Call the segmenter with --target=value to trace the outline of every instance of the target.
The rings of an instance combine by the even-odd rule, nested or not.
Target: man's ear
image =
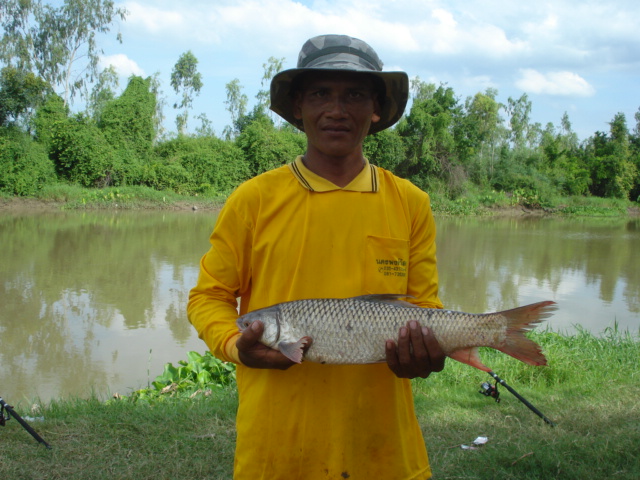
[[[373,99],[374,101],[374,110],[371,118],[371,122],[373,123],[377,123],[381,118],[381,109],[380,104],[378,100],[378,94],[376,94]]]

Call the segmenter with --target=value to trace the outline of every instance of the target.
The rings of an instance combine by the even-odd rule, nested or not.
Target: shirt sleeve
[[[238,314],[237,298],[248,289],[250,276],[249,267],[251,252],[251,230],[246,220],[234,207],[234,202],[231,196],[219,215],[210,240],[211,246],[200,262],[200,271],[197,284],[190,292],[187,312],[189,320],[195,328],[199,336],[206,344],[214,356],[223,360],[239,363],[238,353],[235,344],[240,333],[236,325]]]

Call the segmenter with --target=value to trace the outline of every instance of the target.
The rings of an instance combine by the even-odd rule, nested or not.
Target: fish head
[[[274,347],[280,338],[280,322],[279,309],[275,306],[261,309],[250,312],[239,317],[236,323],[241,332],[242,332],[248,328],[256,321],[260,321],[264,326],[264,330],[261,339],[262,343],[270,347]]]

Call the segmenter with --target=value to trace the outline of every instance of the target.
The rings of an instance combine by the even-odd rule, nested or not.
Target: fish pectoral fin
[[[296,363],[302,363],[303,353],[304,355],[304,349],[307,345],[307,338],[302,338],[295,342],[282,342],[278,343],[278,350],[290,360]]]
[[[471,348],[457,350],[453,352],[448,354],[449,357],[462,363],[464,363],[479,369],[486,372],[492,371],[482,363],[480,359],[477,346]]]

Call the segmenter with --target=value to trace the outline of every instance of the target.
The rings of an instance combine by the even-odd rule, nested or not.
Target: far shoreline
[[[164,202],[142,199],[132,202],[119,204],[117,201],[113,201],[80,205],[76,203],[51,199],[44,199],[32,197],[1,197],[0,202],[0,213],[25,214],[32,214],[52,212],[87,211],[166,211],[187,213],[200,211],[216,213],[220,211],[225,202],[224,198],[215,199],[194,197],[175,199]],[[476,214],[454,214],[434,211],[435,216],[475,216],[498,217],[589,217],[589,215],[567,215],[554,209],[538,208],[529,208],[519,204],[511,206],[484,207]],[[640,204],[631,204],[626,210],[626,215],[616,213],[607,218],[635,218],[640,217]],[[601,217],[601,215],[595,215],[592,217]]]

